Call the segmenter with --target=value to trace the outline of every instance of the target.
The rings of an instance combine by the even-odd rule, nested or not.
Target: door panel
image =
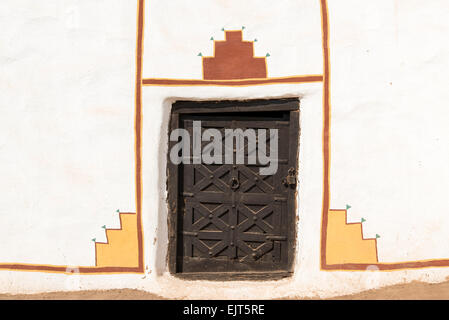
[[[245,164],[235,164],[236,149],[234,140],[234,164],[181,164],[176,167],[178,180],[177,197],[178,204],[174,213],[176,221],[176,254],[175,273],[201,273],[216,272],[231,273],[291,271],[294,251],[295,223],[295,185],[286,183],[286,176],[294,170],[292,177],[296,178],[298,141],[298,111],[280,111],[278,112],[236,112],[208,114],[182,114],[176,119],[178,127],[186,129],[192,138],[192,129],[193,121],[201,121],[202,130],[213,128],[220,131],[224,140],[224,129],[231,129],[278,129],[278,169],[274,175],[263,175],[259,174],[260,163],[248,164],[248,144],[245,139]],[[267,133],[267,150],[271,141]],[[202,142],[202,148],[210,142]],[[223,141],[223,161],[225,150]]]

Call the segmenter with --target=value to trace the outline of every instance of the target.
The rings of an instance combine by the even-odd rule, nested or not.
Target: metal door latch
[[[240,185],[238,179],[234,177],[233,176],[230,182],[230,187],[233,191],[234,190],[238,189]]]
[[[288,187],[288,186],[292,187],[296,186],[297,182],[296,174],[296,170],[292,167],[288,170],[288,175],[283,179],[282,183],[286,186]]]

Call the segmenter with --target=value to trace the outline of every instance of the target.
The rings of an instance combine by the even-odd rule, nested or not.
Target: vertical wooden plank
[[[178,215],[178,204],[179,192],[178,188],[179,186],[178,167],[170,161],[170,156],[168,151],[167,158],[167,178],[168,200],[169,207],[168,222],[169,240],[168,257],[169,273],[176,273],[177,269],[176,263],[177,253],[177,237]],[[170,128],[169,132],[179,127],[179,115],[176,113],[172,113],[170,121]],[[176,142],[169,141],[169,151]]]
[[[300,133],[300,125],[299,110],[297,111],[290,111],[290,121],[289,152],[289,168],[292,167],[295,169],[296,173],[297,184],[295,188],[290,188],[288,194],[288,220],[289,218],[288,227],[288,245],[289,251],[288,258],[289,256],[288,267],[289,271],[293,272],[293,265],[296,248],[296,226],[297,222],[296,215],[297,217],[298,204],[296,203],[297,191],[299,187],[298,172],[299,141]]]

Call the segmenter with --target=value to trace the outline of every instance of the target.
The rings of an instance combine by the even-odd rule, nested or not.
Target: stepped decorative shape
[[[329,210],[328,215],[327,235],[326,246],[326,262],[328,265],[349,264],[374,264],[378,263],[377,250],[377,240],[372,238],[368,239],[363,239],[363,228],[361,222],[355,223],[347,223],[347,210]]]
[[[138,241],[137,216],[135,213],[120,213],[120,229],[106,229],[106,234],[107,242],[95,242],[96,256],[96,267],[138,267],[139,265]]]
[[[214,41],[214,56],[210,57],[202,57],[203,69],[203,76],[204,80],[224,80],[247,79],[252,79],[267,78],[266,57],[254,57],[254,41],[242,41],[242,30],[225,31],[225,41]]]

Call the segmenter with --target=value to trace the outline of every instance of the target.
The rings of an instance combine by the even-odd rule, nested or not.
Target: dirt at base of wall
[[[344,300],[376,300],[380,299],[395,300],[449,300],[449,281],[441,283],[434,284],[415,282],[366,291],[356,294],[337,297],[331,299]],[[164,299],[163,297],[143,291],[131,289],[116,289],[118,290],[96,291],[60,292],[24,295],[18,295],[0,294],[0,300],[129,300],[159,300]],[[300,299],[291,296],[289,299]]]
[[[0,300],[161,300],[165,298],[148,292],[132,289],[116,289],[114,290],[104,290],[106,291],[98,290],[88,291],[66,292],[55,292],[35,294],[22,294],[16,295],[4,294],[0,294]]]
[[[370,290],[359,293],[358,294],[342,296],[333,298],[335,300],[449,300],[449,281],[438,283],[426,283],[414,281],[414,282],[386,287],[379,289]]]

